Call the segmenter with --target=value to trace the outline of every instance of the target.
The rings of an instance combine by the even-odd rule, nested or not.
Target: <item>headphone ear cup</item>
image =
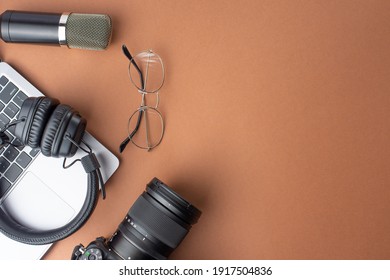
[[[19,120],[23,118],[26,120],[21,122],[16,125],[15,132],[15,136],[22,141],[22,143],[29,146],[33,148],[38,148],[40,145],[43,132],[50,117],[55,108],[59,104],[59,100],[46,97],[29,97],[23,102],[20,113],[18,117]]]
[[[57,143],[57,150],[59,155],[65,157],[71,157],[76,153],[84,135],[87,123],[85,119],[78,114],[78,112],[73,112],[72,116],[65,130],[61,139],[61,143]],[[68,136],[71,140],[67,139]],[[73,144],[76,143],[77,145]]]
[[[59,104],[51,116],[42,135],[41,146],[41,150],[44,155],[54,157],[71,157],[77,152],[77,146],[72,143],[80,144],[82,137],[83,137],[86,125],[86,120],[79,115],[74,109],[67,105]],[[72,141],[64,141],[67,135]]]
[[[66,117],[71,110],[71,107],[66,105],[60,104],[56,108],[48,121],[44,131],[42,135],[41,144],[41,150],[42,154],[49,157],[51,156],[56,157],[56,155],[53,151],[53,145],[56,140],[58,142],[57,138],[61,135],[59,135],[60,126],[64,124],[65,120],[67,123]]]

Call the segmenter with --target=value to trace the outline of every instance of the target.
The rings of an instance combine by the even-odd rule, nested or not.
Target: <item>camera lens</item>
[[[117,230],[107,244],[110,250],[115,253],[122,259],[166,259],[181,242],[190,230],[191,226],[197,222],[202,212],[185,200],[157,178],[155,178],[147,185],[146,189],[135,202],[128,212],[125,218],[119,226]]]

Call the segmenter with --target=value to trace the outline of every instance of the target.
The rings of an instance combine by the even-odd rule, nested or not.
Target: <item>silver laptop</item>
[[[81,164],[77,163],[67,169],[62,169],[63,159],[59,158],[49,158],[42,155],[39,150],[28,147],[18,148],[11,146],[7,146],[0,151],[0,201],[10,214],[22,224],[35,229],[52,229],[64,225],[74,217],[80,210],[85,198],[87,186],[87,176]],[[25,98],[29,96],[42,96],[43,94],[38,90],[8,64],[0,61],[0,127],[17,118],[18,112]],[[40,259],[45,254],[52,244],[46,245],[28,245],[14,241],[0,233],[0,259]],[[92,148],[100,163],[103,180],[107,181],[119,166],[119,159],[87,132],[83,138]],[[85,155],[82,151],[78,151],[73,159],[79,158]],[[16,145],[19,139],[14,138],[11,131],[10,135]],[[72,157],[67,162],[73,162]]]

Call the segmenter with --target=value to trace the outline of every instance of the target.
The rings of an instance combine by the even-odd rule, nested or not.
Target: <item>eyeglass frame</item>
[[[130,116],[128,120],[128,135],[125,140],[123,140],[119,147],[120,154],[122,153],[130,141],[137,147],[141,149],[145,149],[149,151],[158,146],[161,142],[163,138],[165,129],[164,123],[162,115],[157,108],[159,104],[159,91],[162,87],[164,83],[165,79],[165,75],[164,66],[163,62],[160,56],[151,50],[147,51],[153,53],[158,57],[162,67],[162,82],[160,86],[156,90],[152,91],[146,91],[144,79],[142,71],[136,63],[133,56],[130,53],[125,44],[122,45],[122,50],[125,56],[129,59],[128,74],[130,79],[133,84],[138,90],[138,92],[142,94],[142,99],[140,107],[136,110]],[[160,119],[161,123],[162,129],[159,141],[155,144],[149,147],[149,142],[147,147],[141,146],[136,143],[133,140],[134,135],[136,134],[140,126],[143,113],[149,109],[157,113]],[[145,95],[155,93],[157,98],[155,107],[150,107],[145,104]],[[140,81],[142,89],[139,88],[134,81],[130,73],[130,68],[132,64],[137,71],[140,77]],[[129,127],[132,117],[138,112],[138,116],[136,125],[132,132],[129,131]],[[148,134],[148,128],[146,128],[146,133]],[[147,118],[147,114],[145,114],[145,118]],[[148,123],[146,120],[146,125]],[[148,136],[147,137],[148,142]]]

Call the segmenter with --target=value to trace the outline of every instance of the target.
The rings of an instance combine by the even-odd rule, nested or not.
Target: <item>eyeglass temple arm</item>
[[[143,112],[144,111],[140,110],[139,113],[137,120],[136,126],[132,132],[124,139],[120,145],[119,150],[121,154],[126,147],[130,141],[131,139],[135,134],[138,130],[140,126],[141,121]]]
[[[120,145],[119,150],[121,154],[132,138],[138,130],[139,129],[142,117],[143,111],[139,111],[139,115],[138,116],[136,125],[133,131],[124,139]],[[122,50],[124,54],[134,66],[139,74],[140,76],[140,80],[142,88],[143,89],[145,89],[143,76],[142,72],[139,68],[137,64],[135,62],[132,56],[126,46],[126,45],[123,44],[122,46]]]
[[[122,50],[124,54],[134,66],[139,74],[140,76],[140,81],[142,89],[145,90],[144,80],[142,72],[136,63],[126,46],[126,45],[123,44],[122,46]]]

